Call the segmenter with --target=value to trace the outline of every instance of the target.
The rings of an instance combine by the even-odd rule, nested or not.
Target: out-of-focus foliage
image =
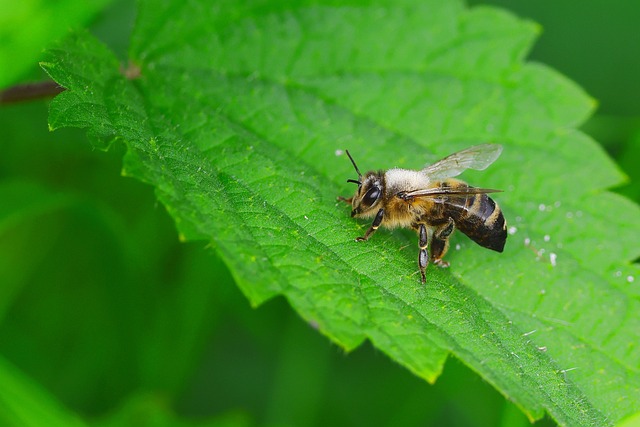
[[[95,17],[111,0],[93,0],[87,1],[67,0],[57,1],[35,0],[0,0],[0,88],[4,88],[17,80],[24,77],[39,59],[44,49],[51,41],[64,36],[70,29],[83,27]]]

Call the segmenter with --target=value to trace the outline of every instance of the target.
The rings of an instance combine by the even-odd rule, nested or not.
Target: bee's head
[[[360,172],[355,162],[347,149],[346,152],[350,159],[358,175],[358,180],[348,179],[347,181],[358,185],[356,192],[352,198],[352,208],[351,217],[373,217],[376,213],[375,207],[379,204],[382,197],[384,186],[384,172],[368,172],[363,176]]]

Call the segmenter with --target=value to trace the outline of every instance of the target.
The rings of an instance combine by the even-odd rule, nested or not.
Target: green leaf
[[[150,427],[246,427],[251,425],[247,416],[240,412],[230,412],[214,418],[200,419],[196,421],[181,419],[172,410],[165,396],[159,395],[136,394],[131,397],[116,411],[109,417],[94,424],[100,427],[118,427],[127,426]]]
[[[0,0],[0,9],[2,13],[0,17],[0,70],[0,88],[5,87],[19,79],[30,67],[34,67],[41,56],[43,49],[51,42],[62,37],[72,28],[78,28],[89,21],[108,4],[110,0],[94,0],[83,2],[68,0],[52,2],[45,2],[34,0],[25,0],[18,2],[7,0]]]
[[[36,427],[45,425],[54,427],[80,427],[85,425],[76,415],[68,411],[37,385],[27,378],[16,368],[0,357],[0,423],[4,426]]]
[[[3,202],[0,206],[0,272],[0,320],[4,320],[8,308],[33,272],[33,260],[40,260],[47,250],[46,239],[43,239],[43,229],[34,232],[33,227],[29,227],[29,223],[42,223],[43,217],[71,204],[71,199],[68,195],[54,194],[35,184],[23,181],[2,181],[0,185],[0,198]],[[39,244],[29,245],[29,239],[24,236],[37,236]],[[20,228],[30,230],[24,233],[16,232]],[[45,231],[52,232],[53,227],[47,227]]]
[[[109,50],[87,34],[79,34],[52,52],[43,68],[68,90],[52,101],[49,127],[85,126],[97,145],[116,138],[127,144],[124,173],[152,184],[185,239],[208,239],[253,305],[283,294],[298,313],[348,351],[367,339],[393,359],[427,381],[436,381],[449,354],[456,356],[536,420],[546,411],[562,425],[606,425],[640,409],[638,290],[634,282],[640,270],[632,261],[640,255],[637,239],[640,214],[638,206],[605,190],[622,180],[622,175],[595,142],[575,129],[592,111],[594,102],[568,80],[545,66],[522,61],[538,31],[536,25],[491,8],[465,9],[458,1],[392,2],[377,0],[289,6],[286,2],[167,2],[142,1],[126,70]],[[462,148],[489,140],[506,146],[503,155],[489,170],[464,174],[473,185],[507,190],[496,196],[512,229],[503,255],[481,249],[462,236],[453,238],[449,270],[430,268],[426,287],[416,273],[417,242],[414,233],[380,231],[366,244],[353,241],[369,225],[349,219],[349,208],[334,198],[352,191],[353,166],[338,150],[349,148],[363,170],[399,166],[414,169]]]
[[[618,427],[639,427],[640,425],[640,412],[626,418],[616,425]]]

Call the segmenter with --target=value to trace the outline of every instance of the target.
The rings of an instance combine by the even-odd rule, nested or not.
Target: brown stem
[[[0,92],[0,105],[20,102],[38,99],[52,97],[66,90],[53,81],[49,80],[40,82],[18,85],[8,88]]]

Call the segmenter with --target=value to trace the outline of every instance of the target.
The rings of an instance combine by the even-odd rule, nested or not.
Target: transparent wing
[[[502,192],[502,190],[491,189],[472,187],[455,188],[449,187],[435,187],[435,188],[415,190],[414,191],[398,193],[398,198],[407,199],[417,197],[438,198],[442,196],[453,195],[463,195],[484,194]]]
[[[502,146],[498,144],[483,144],[470,147],[461,151],[452,154],[433,164],[427,166],[421,171],[431,179],[443,179],[457,176],[467,169],[484,170],[498,158],[502,151]]]
[[[423,189],[406,192],[400,192],[395,196],[410,203],[415,199],[429,199],[433,202],[458,208],[467,209],[469,206],[469,196],[483,194],[502,192],[500,190],[472,187],[465,187],[456,188],[448,187],[438,187],[427,189]]]

